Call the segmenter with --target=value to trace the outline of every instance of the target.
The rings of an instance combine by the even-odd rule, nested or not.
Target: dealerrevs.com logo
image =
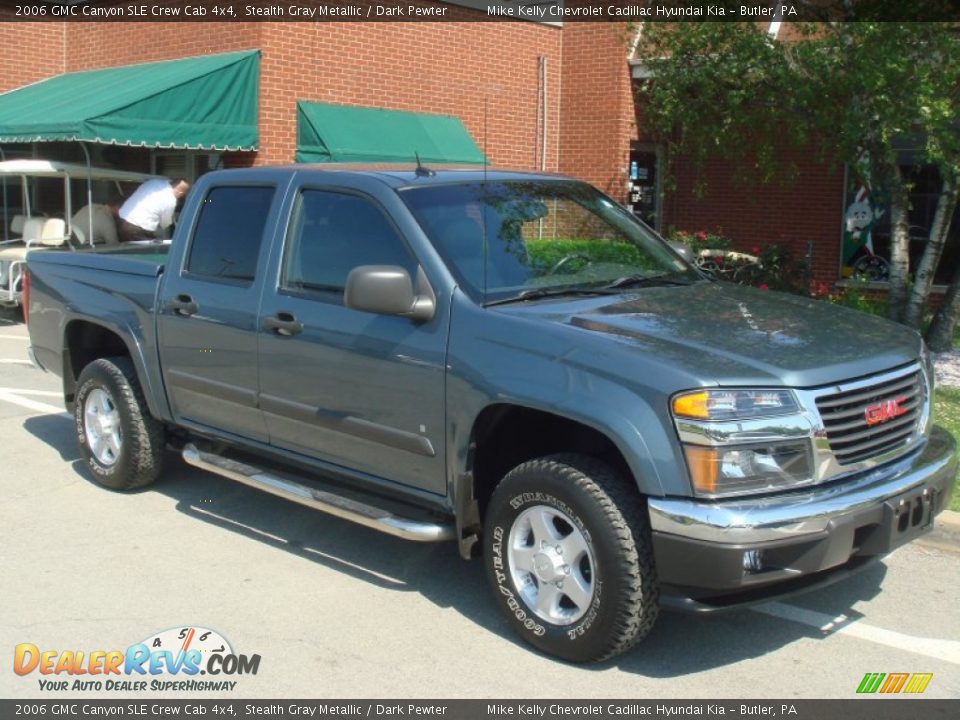
[[[47,691],[142,691],[147,690],[170,691],[233,691],[239,682],[232,677],[257,674],[261,658],[259,654],[236,654],[227,640],[216,631],[196,626],[169,629],[149,636],[141,642],[129,646],[124,650],[45,650],[32,643],[22,643],[15,646],[13,670],[19,676],[38,675],[39,690]]]

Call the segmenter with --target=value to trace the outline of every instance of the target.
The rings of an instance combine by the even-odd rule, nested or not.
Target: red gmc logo
[[[867,406],[864,413],[867,425],[871,426],[886,422],[910,411],[900,405],[908,399],[906,396],[894,399]]]

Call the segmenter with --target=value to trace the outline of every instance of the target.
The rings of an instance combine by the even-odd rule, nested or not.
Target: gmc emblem
[[[909,399],[906,397],[900,397],[872,405],[866,407],[864,412],[866,424],[871,426],[886,422],[892,419],[907,413],[909,410],[900,405]]]

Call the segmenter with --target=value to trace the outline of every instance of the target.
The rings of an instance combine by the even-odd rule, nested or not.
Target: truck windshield
[[[400,194],[468,294],[478,302],[486,304],[562,295],[564,290],[580,294],[586,291],[609,292],[641,286],[649,280],[685,283],[700,279],[696,272],[651,231],[620,206],[584,182],[542,180],[451,184],[406,189]]]

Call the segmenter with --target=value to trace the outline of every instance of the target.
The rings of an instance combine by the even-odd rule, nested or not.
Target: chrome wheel
[[[85,398],[83,416],[86,442],[95,459],[104,466],[111,466],[117,462],[122,446],[122,437],[119,413],[109,393],[100,388],[93,388]]]
[[[508,541],[508,564],[513,584],[527,605],[540,619],[555,625],[569,625],[579,620],[589,609],[594,597],[595,560],[592,549],[586,537],[566,514],[553,507],[538,505],[526,509],[517,517],[510,530]]]

